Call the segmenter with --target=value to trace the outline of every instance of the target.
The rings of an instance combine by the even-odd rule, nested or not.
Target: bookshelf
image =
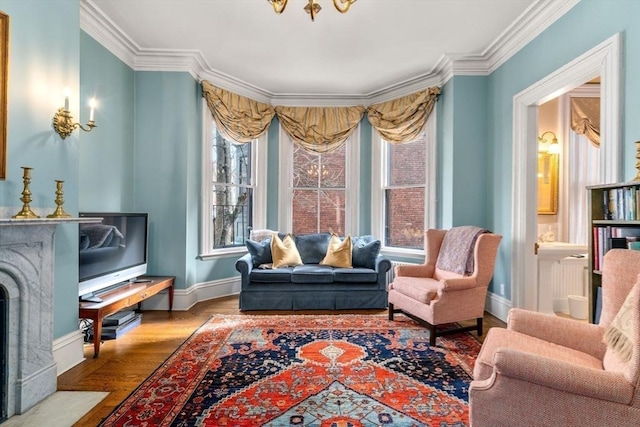
[[[591,186],[587,187],[588,193],[588,204],[590,208],[589,222],[591,231],[589,239],[589,264],[590,268],[589,281],[589,318],[591,322],[596,323],[598,296],[598,291],[601,285],[601,272],[602,258],[607,251],[613,248],[627,248],[635,245],[640,246],[640,181],[630,181],[632,182]]]

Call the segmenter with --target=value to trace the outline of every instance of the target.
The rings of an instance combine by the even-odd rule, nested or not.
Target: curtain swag
[[[584,134],[596,148],[600,146],[600,98],[592,97],[571,97],[571,129],[578,134]]]
[[[373,104],[367,108],[368,119],[372,126],[377,129],[384,140],[393,143],[400,143],[409,142],[416,139],[422,131],[429,116],[432,111],[440,93],[439,87],[430,87],[428,89],[383,103]]]
[[[377,129],[385,140],[394,143],[408,142],[414,140],[420,135],[440,93],[440,88],[434,87],[400,98],[382,103],[374,104],[365,109],[363,106],[340,107],[302,107],[272,106],[219,88],[204,80],[202,84],[203,95],[213,116],[215,123],[222,134],[236,142],[246,143],[256,139],[266,131],[274,116],[276,114],[285,132],[295,143],[307,151],[315,153],[329,153],[341,147],[357,127],[366,110],[370,124]]]
[[[204,80],[202,84],[203,95],[212,114],[219,131],[228,138],[239,143],[247,143],[254,140],[267,131],[275,112],[273,106],[219,88]]]
[[[294,107],[276,106],[276,113],[281,125],[289,137],[298,145],[309,152],[318,153],[329,153],[341,147],[356,128],[364,115],[364,107],[360,106],[344,107]]]

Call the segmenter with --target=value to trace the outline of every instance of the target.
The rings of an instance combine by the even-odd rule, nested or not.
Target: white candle
[[[64,99],[64,109],[65,111],[69,111],[69,102],[70,92],[70,88],[66,87],[65,87],[63,91]]]
[[[95,98],[91,98],[90,103],[90,112],[89,121],[94,121],[94,110],[96,105],[96,101]]]

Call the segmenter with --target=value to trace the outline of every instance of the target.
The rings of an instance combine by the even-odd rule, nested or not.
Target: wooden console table
[[[112,290],[107,291],[99,295],[103,302],[85,302],[81,301],[79,304],[79,317],[93,320],[93,330],[94,358],[98,357],[100,349],[102,328],[102,322],[105,317],[132,305],[137,304],[139,309],[142,301],[152,296],[157,294],[164,289],[168,289],[169,303],[169,311],[172,310],[174,291],[174,283],[175,277],[171,276],[145,276],[139,278],[140,282],[132,282],[118,287]],[[145,283],[144,280],[150,280]]]

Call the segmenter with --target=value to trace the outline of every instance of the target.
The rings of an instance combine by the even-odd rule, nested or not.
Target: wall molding
[[[365,94],[346,95],[342,94],[321,95],[317,94],[299,94],[273,93],[214,69],[208,64],[200,51],[180,50],[143,49],[137,43],[102,12],[92,0],[80,0],[80,28],[131,68],[136,71],[158,71],[189,72],[197,81],[208,80],[220,87],[257,100],[275,105],[294,106],[337,106],[368,105],[400,97],[431,86],[441,86],[455,75],[489,75],[579,2],[579,0],[537,0],[528,8],[480,54],[445,54],[431,70],[417,76]]]

